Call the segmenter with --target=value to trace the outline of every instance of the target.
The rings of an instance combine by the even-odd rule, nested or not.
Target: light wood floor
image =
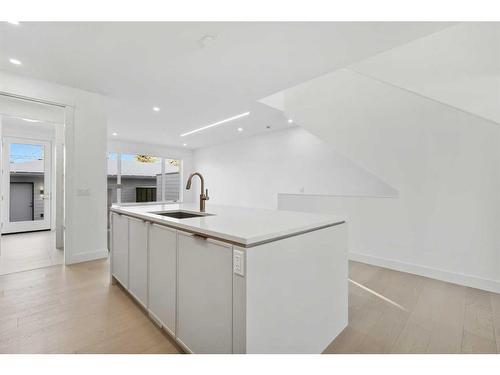
[[[327,349],[325,353],[500,353],[500,295],[479,290],[355,262],[350,262],[349,300],[349,325]]]
[[[0,275],[29,270],[61,264],[63,263],[64,254],[62,250],[56,248],[55,239],[55,231],[43,231],[39,232],[24,233],[4,235],[1,236],[0,253]]]
[[[67,267],[57,266],[0,276],[0,353],[179,353],[178,349],[146,316],[143,312],[120,287],[109,283],[108,261],[95,261]]]
[[[109,284],[108,261],[95,261],[67,267],[57,266],[0,276],[0,353],[179,353],[179,348],[147,318],[144,313],[119,286]],[[500,349],[500,295],[354,262],[350,262],[349,325],[327,349],[325,353],[497,353]]]

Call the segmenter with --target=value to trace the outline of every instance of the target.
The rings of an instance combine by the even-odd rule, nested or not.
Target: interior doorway
[[[64,108],[42,103],[0,95],[0,124],[1,150],[0,154],[2,171],[1,178],[1,196],[0,215],[1,221],[0,260],[0,275],[56,265],[64,264]]]
[[[52,167],[52,144],[51,140],[31,138],[18,138],[3,136],[3,143],[3,202],[4,206],[2,234],[17,233],[51,229],[51,219],[52,209],[51,205]]]

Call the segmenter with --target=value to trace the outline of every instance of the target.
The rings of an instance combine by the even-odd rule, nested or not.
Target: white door
[[[3,137],[3,152],[2,185],[3,201],[2,218],[3,224],[2,233],[11,233],[51,229],[51,165],[52,161],[51,152],[51,142],[47,141],[23,138]]]

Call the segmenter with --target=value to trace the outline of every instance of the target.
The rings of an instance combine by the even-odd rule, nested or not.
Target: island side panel
[[[246,249],[245,291],[246,295],[246,353],[321,353],[348,324],[348,278],[347,243],[347,226],[345,223]]]

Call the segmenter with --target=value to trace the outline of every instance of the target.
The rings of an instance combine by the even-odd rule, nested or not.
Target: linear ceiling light
[[[180,135],[182,137],[196,133],[213,127],[218,126],[231,121],[247,116],[251,113],[250,112],[246,112],[223,120],[217,122],[197,129],[184,133]]]

